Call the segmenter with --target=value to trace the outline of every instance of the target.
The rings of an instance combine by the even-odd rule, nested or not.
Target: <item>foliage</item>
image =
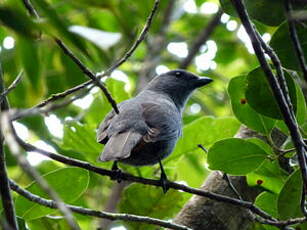
[[[204,3],[212,2],[220,5],[230,18],[219,24],[207,43],[202,46],[196,56],[204,64],[212,63],[206,68],[194,62],[187,69],[200,75],[205,75],[213,78],[215,82],[196,92],[188,103],[184,112],[183,137],[179,140],[173,153],[164,162],[167,175],[171,180],[182,181],[193,187],[199,187],[210,170],[220,170],[229,174],[246,176],[248,184],[263,189],[254,204],[273,216],[284,219],[302,216],[299,207],[302,183],[299,169],[291,173],[280,166],[279,159],[283,152],[293,146],[292,142],[277,149],[272,139],[272,129],[278,129],[288,137],[289,133],[284,123],[275,99],[255,56],[246,49],[247,44],[238,37],[241,25],[233,30],[228,28],[230,22],[238,24],[239,20],[236,16],[229,0],[212,1],[208,0],[196,0],[198,11]],[[23,68],[25,77],[8,96],[11,108],[29,108],[50,96],[68,89],[86,81],[86,77],[74,62],[62,52],[53,40],[54,36],[60,37],[87,66],[95,72],[104,71],[121,56],[133,43],[149,15],[153,1],[111,0],[69,0],[65,1],[53,0],[33,0],[33,5],[43,19],[38,20],[29,16],[21,1],[7,0],[0,7],[0,42],[2,43],[0,55],[6,86],[10,85]],[[98,163],[97,158],[103,146],[96,143],[95,130],[100,122],[112,108],[102,93],[94,88],[85,98],[52,112],[63,126],[48,123],[46,118],[35,116],[17,121],[28,131],[27,141],[33,143],[42,140],[60,154],[87,161],[101,167],[111,167],[110,163]],[[301,84],[301,73],[292,43],[290,39],[282,2],[275,0],[246,0],[248,12],[260,33],[272,35],[270,44],[280,59],[284,70],[291,99],[297,118],[302,130],[307,134],[306,115],[306,104]],[[107,178],[89,174],[83,170],[45,160],[41,163],[33,166],[40,172],[65,202],[101,210],[107,205],[114,183]],[[166,219],[173,218],[190,196],[171,189],[165,196],[160,189],[139,184],[130,184],[123,192],[118,205],[118,211]],[[150,41],[160,35],[165,22],[163,17],[168,1],[161,1],[158,14],[145,41],[139,46],[134,55],[121,66],[105,83],[116,102],[123,101],[136,94],[138,88],[145,77],[140,75],[144,67],[144,63],[153,51]],[[207,24],[212,16],[201,12],[193,13],[184,10],[182,4],[177,3],[165,36],[166,45],[177,42],[185,42],[190,49],[197,36]],[[69,229],[59,212],[38,205],[15,194],[15,204],[20,225],[33,230],[48,226],[48,229]],[[25,176],[6,148],[9,175],[20,184],[25,185],[31,183],[27,188],[30,192],[46,197],[38,185]],[[160,60],[159,64],[170,69],[176,69],[183,58],[163,48],[156,56]],[[159,165],[135,168],[125,165],[119,165],[125,171],[145,177],[159,178]],[[242,124],[264,136],[268,143],[255,139],[242,140],[234,137]],[[91,229],[99,224],[93,218],[76,215],[79,225],[84,229]],[[296,26],[306,58],[307,56],[307,32],[305,24]],[[127,223],[122,221],[114,224],[124,226],[130,229],[158,229],[144,224]],[[295,162],[295,153],[283,155],[287,159]],[[209,148],[208,154],[196,146],[199,144]],[[86,37],[87,28],[97,28],[97,35],[94,30]],[[7,43],[12,37],[16,44],[10,48]],[[307,4],[300,3],[294,8],[303,9]],[[80,26],[77,33],[73,33],[72,26]],[[63,130],[63,136],[57,134],[54,129]],[[216,52],[212,52],[212,44],[217,45]],[[114,34],[122,37],[114,42]],[[201,107],[200,111],[192,109],[196,107]]]

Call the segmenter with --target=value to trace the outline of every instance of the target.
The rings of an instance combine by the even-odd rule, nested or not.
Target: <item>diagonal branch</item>
[[[130,181],[150,185],[161,187],[161,184],[159,180],[148,179],[131,175],[131,174],[121,172],[120,174],[115,171],[104,169],[90,164],[90,163],[71,158],[57,154],[38,148],[21,140],[16,134],[16,132],[13,132],[16,142],[26,151],[33,151],[41,154],[52,159],[65,164],[68,165],[77,167],[82,168],[100,175],[107,176],[111,178],[117,178],[123,181]],[[185,191],[185,192],[210,198],[219,201],[228,203],[246,208],[250,210],[256,214],[266,219],[271,219],[269,220],[275,221],[275,219],[261,210],[255,206],[251,202],[243,201],[237,199],[221,195],[190,187],[188,186],[173,182],[169,182],[169,187],[178,190]]]
[[[11,84],[8,88],[3,90],[0,95],[0,101],[2,101],[4,97],[6,97],[12,90],[16,88],[18,84],[21,80],[22,79],[23,71],[20,71],[20,72],[16,78]]]
[[[76,63],[82,72],[90,78],[92,82],[96,84],[103,92],[116,113],[118,114],[119,112],[118,108],[115,101],[107,89],[99,80],[92,71],[87,68],[81,61],[81,60],[76,57],[72,52],[60,39],[56,38],[54,40],[67,56],[69,56],[72,60],[72,61]]]
[[[190,65],[193,60],[195,56],[198,52],[201,46],[206,42],[220,22],[221,14],[222,16],[223,12],[220,8],[219,10],[209,22],[203,30],[198,36],[193,43],[191,48],[189,50],[188,56],[180,63],[179,68],[184,69],[185,69]]]
[[[294,113],[288,105],[287,100],[279,83],[269,66],[265,58],[265,56],[261,46],[261,43],[258,39],[257,34],[254,29],[252,25],[245,7],[241,0],[231,0],[239,16],[244,27],[252,42],[253,47],[256,55],[265,74],[273,92],[275,98],[283,116],[283,118],[289,130],[292,140],[297,152],[299,164],[304,184],[305,190],[306,192],[307,184],[307,177],[306,156],[305,158],[306,152],[305,145],[297,123],[296,118],[291,115]]]
[[[137,40],[133,44],[129,50],[114,64],[101,74],[94,74],[90,71],[86,71],[88,69],[78,58],[70,52],[72,56],[69,55],[72,59],[79,67],[84,73],[92,79],[69,89],[63,92],[55,94],[35,106],[36,107],[40,107],[44,106],[49,103],[66,97],[67,96],[85,88],[95,82],[96,82],[103,77],[110,75],[114,70],[127,61],[129,57],[130,57],[145,38],[149,30],[152,23],[154,17],[157,11],[160,0],[155,0],[153,7]],[[39,17],[36,11],[29,0],[23,0],[25,6],[29,12],[32,16]],[[108,95],[104,92],[107,92],[106,88],[102,91],[105,93],[107,98],[113,107],[115,111],[119,112],[118,111],[116,104],[108,92]],[[60,45],[64,43],[60,39],[56,38],[57,43],[63,50],[67,54],[68,47]],[[64,48],[65,48],[66,47],[66,52]]]
[[[152,218],[144,216],[140,216],[131,214],[118,213],[114,213],[99,211],[94,210],[77,206],[67,204],[63,204],[73,212],[78,213],[84,215],[113,220],[119,220],[139,222],[151,224],[159,226],[176,230],[191,230],[190,228],[167,221],[159,220],[161,219]],[[55,209],[57,208],[57,204],[55,201],[46,199],[41,197],[26,190],[17,185],[14,181],[10,180],[10,185],[11,189],[18,193],[20,195],[31,201],[50,208]]]
[[[9,116],[10,111],[1,114],[0,120],[1,119],[0,124],[2,131],[6,138],[7,143],[10,148],[12,154],[16,159],[19,164],[27,174],[37,182],[40,186],[55,202],[55,206],[62,212],[70,227],[74,230],[80,230],[79,226],[77,225],[71,212],[64,204],[60,197],[58,195],[48,184],[45,180],[36,170],[36,169],[31,166],[26,157],[26,156],[21,153],[21,150],[19,145],[16,141],[14,137],[14,133],[15,131],[11,122]]]
[[[286,15],[288,19],[288,23],[290,36],[295,49],[296,53],[301,69],[303,73],[303,76],[306,82],[307,82],[307,65],[305,59],[304,53],[302,49],[301,44],[298,37],[297,31],[295,26],[295,22],[292,17],[292,11],[293,11],[292,7],[291,0],[284,0],[285,4],[285,7]]]

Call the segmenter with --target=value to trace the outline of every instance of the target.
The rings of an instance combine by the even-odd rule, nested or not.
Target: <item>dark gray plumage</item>
[[[155,77],[136,97],[122,102],[118,104],[119,114],[111,111],[100,125],[97,134],[97,141],[105,145],[104,150],[100,156],[100,161],[119,161],[128,164],[138,166],[156,164],[171,153],[177,141],[181,134],[181,121],[182,111],[187,100],[193,90],[211,82],[211,78],[200,77],[183,70],[173,70]]]

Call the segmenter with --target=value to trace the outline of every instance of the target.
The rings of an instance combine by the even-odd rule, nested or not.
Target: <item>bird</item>
[[[176,69],[156,76],[134,97],[118,104],[118,114],[113,110],[108,113],[97,129],[97,142],[105,145],[103,150],[98,160],[104,162],[113,161],[112,170],[119,170],[117,166],[117,162],[135,166],[153,165],[159,163],[161,172],[160,181],[162,188],[165,194],[168,189],[168,180],[161,161],[170,154],[173,150],[177,141],[182,134],[182,116],[184,107],[188,99],[194,90],[212,82],[211,78],[198,76],[190,72],[180,69]]]

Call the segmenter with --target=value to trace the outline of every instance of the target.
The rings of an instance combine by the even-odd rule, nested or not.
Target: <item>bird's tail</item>
[[[129,131],[131,132],[125,132],[116,134],[110,137],[104,148],[104,149],[99,158],[100,161],[115,161],[127,158],[130,156],[132,150],[142,137],[142,135],[136,132],[135,132]]]

